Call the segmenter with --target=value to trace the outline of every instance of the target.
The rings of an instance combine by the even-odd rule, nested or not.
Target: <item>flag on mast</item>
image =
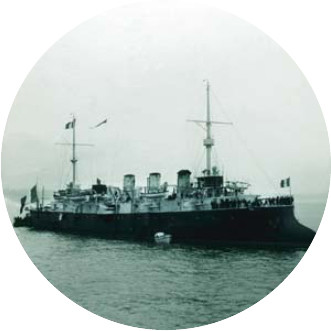
[[[36,185],[32,187],[30,191],[30,193],[31,203],[36,203],[34,202],[38,203],[39,199],[38,200],[37,185]]]
[[[290,177],[287,177],[289,178],[283,179],[280,181],[280,187],[282,188],[286,187],[290,187],[291,186],[290,183]]]
[[[25,204],[26,204],[27,196],[25,196],[21,198],[21,201],[20,214],[22,214]]]
[[[107,119],[104,120],[96,125],[90,128],[93,129],[94,129],[102,125],[107,123]]]
[[[73,129],[75,124],[75,119],[65,124],[65,129]]]

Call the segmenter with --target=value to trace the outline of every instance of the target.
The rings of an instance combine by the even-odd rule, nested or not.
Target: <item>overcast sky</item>
[[[148,172],[162,172],[162,181],[176,183],[176,172],[181,169],[191,169],[196,176],[205,166],[205,156],[202,142],[205,132],[193,123],[188,123],[186,119],[205,119],[205,87],[202,80],[209,79],[212,91],[211,96],[212,118],[219,121],[233,121],[235,126],[212,126],[216,144],[213,155],[213,163],[224,169],[227,179],[249,180],[256,190],[277,190],[280,179],[291,176],[294,193],[326,194],[329,185],[330,163],[330,151],[326,128],[320,108],[313,92],[305,78],[291,58],[265,34],[242,20],[214,9],[179,1],[170,6],[156,2],[117,9],[84,23],[58,41],[33,68],[19,91],[10,113],[4,137],[2,155],[2,179],[4,188],[28,188],[37,181],[50,189],[56,189],[64,186],[71,179],[70,148],[58,145],[57,142],[70,142],[72,130],[64,130],[64,126],[71,118],[71,112],[77,116],[77,142],[92,143],[95,147],[78,147],[78,181],[87,186],[98,177],[110,184],[120,184],[125,173],[135,173],[139,184],[145,184]],[[108,123],[94,130],[89,128],[108,117]]]

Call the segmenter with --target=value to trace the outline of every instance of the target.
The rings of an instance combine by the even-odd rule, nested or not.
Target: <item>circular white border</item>
[[[106,10],[122,5],[137,2],[133,0],[10,0],[2,3],[0,14],[1,47],[0,58],[0,126],[1,142],[7,117],[15,96],[27,74],[47,49],[65,34],[82,22]],[[70,301],[50,284],[35,267],[22,248],[10,223],[2,196],[0,202],[1,219],[0,224],[0,243],[1,265],[0,277],[1,309],[0,328],[14,330],[23,329],[44,330],[76,329],[85,330],[109,330],[112,326],[124,331],[132,328],[96,316]],[[331,29],[329,1],[269,0],[202,0],[200,1],[231,13],[255,25],[277,42],[295,61],[309,81],[320,103],[329,131],[330,129],[331,90],[330,86],[331,68],[331,50],[329,33]],[[260,302],[249,309],[233,317],[212,325],[203,327],[204,330],[236,330],[245,329],[258,331],[286,329],[317,330],[328,329],[327,325],[331,326],[329,315],[329,297],[331,293],[330,242],[330,202],[329,202],[319,230],[311,247],[299,265],[277,289]]]

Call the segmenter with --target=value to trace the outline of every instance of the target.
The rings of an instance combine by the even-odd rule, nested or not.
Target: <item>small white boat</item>
[[[157,232],[154,236],[155,243],[160,244],[170,244],[172,237],[170,234],[166,234],[163,232]]]

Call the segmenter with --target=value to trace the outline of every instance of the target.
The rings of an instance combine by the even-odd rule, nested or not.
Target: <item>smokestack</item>
[[[190,177],[191,173],[189,170],[179,170],[177,174],[177,189],[178,193],[183,193],[188,192],[191,187]]]
[[[148,180],[148,192],[151,193],[155,193],[159,192],[160,188],[161,173],[150,173]]]
[[[134,190],[135,188],[135,175],[131,174],[127,174],[124,176],[123,183],[123,191],[128,192],[130,192]]]

